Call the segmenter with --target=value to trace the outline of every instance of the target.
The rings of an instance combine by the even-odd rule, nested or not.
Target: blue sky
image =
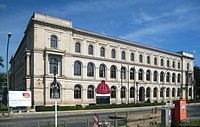
[[[72,20],[74,27],[83,29],[116,37],[133,41],[174,52],[183,51],[194,53],[195,57],[195,65],[200,65],[200,4],[200,0],[175,0],[171,1],[167,0],[59,0],[55,1],[45,0],[19,0],[0,0],[0,56],[3,56],[5,61],[6,51],[7,33],[12,32],[13,34],[10,41],[9,55],[14,54],[23,36],[24,31],[29,20],[33,12],[38,12],[53,16]],[[0,72],[5,71],[5,69],[0,68]]]

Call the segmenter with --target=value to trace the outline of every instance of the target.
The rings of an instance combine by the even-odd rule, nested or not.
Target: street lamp
[[[8,75],[9,77],[8,68],[8,57],[9,43],[10,39],[12,35],[13,34],[9,32],[8,35],[7,47],[6,60],[6,64],[7,78],[7,106],[8,110],[7,108],[8,112],[8,115],[10,115],[9,102],[9,79]]]
[[[55,100],[55,127],[57,127],[57,100],[59,97],[58,87],[57,82],[56,76],[57,72],[57,68],[55,65],[54,70],[54,80],[53,93],[53,97]]]

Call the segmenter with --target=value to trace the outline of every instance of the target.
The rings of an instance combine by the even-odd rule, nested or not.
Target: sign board
[[[31,91],[9,91],[9,106],[12,107],[22,107],[31,106],[31,97],[32,99],[31,95]]]

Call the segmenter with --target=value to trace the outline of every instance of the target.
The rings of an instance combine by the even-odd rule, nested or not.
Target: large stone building
[[[40,105],[51,105],[55,102],[52,98],[53,74],[55,65],[57,68],[57,79],[60,99],[58,99],[58,105],[83,105],[92,103],[96,103],[96,95],[95,90],[102,79],[105,80],[109,87],[111,92],[110,96],[111,98],[110,103],[135,103],[147,101],[149,99],[151,102],[170,101],[174,100],[180,97],[187,99],[193,99],[193,62],[194,58],[192,54],[184,52],[180,52],[176,53],[159,49],[133,42],[109,36],[91,32],[76,28],[74,28],[71,21],[53,17],[42,14],[34,13],[29,22],[25,31],[24,36],[15,54],[11,59],[10,77],[11,89],[16,90],[28,90],[32,91],[33,102],[33,106]]]

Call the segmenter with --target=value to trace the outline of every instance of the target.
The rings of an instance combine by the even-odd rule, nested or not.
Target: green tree
[[[0,82],[5,82],[6,81],[6,77],[5,73],[0,72]],[[2,67],[4,67],[3,60],[2,56],[0,56],[0,67],[4,68]]]
[[[196,95],[195,93],[196,97],[198,97],[199,99],[200,95],[200,67],[196,65],[195,67],[194,65],[194,75],[195,85],[195,89],[194,87],[195,91]]]
[[[0,67],[4,67],[3,60],[2,56],[0,56]]]

